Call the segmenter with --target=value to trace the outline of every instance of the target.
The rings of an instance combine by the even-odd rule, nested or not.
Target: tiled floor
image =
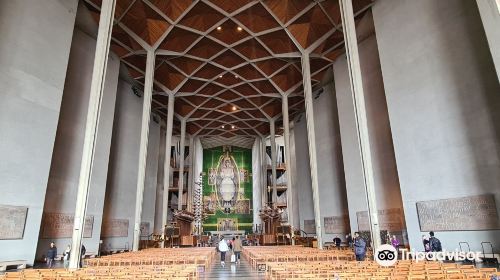
[[[226,261],[225,267],[222,267],[220,263],[220,257],[215,261],[214,261],[210,269],[204,273],[204,277],[199,277],[202,279],[219,279],[223,280],[228,279],[241,279],[254,280],[265,279],[265,272],[258,272],[252,269],[250,265],[247,261],[242,258],[240,264],[237,264]],[[229,255],[226,259],[229,260]]]

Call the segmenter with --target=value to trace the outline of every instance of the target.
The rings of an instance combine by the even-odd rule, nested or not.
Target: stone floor
[[[265,273],[260,271],[260,273],[255,270],[253,270],[249,263],[244,259],[242,258],[240,263],[238,264],[233,263],[226,261],[225,267],[221,267],[220,258],[217,258],[213,263],[208,271],[201,275],[200,279],[219,279],[223,280],[228,279],[243,279],[254,280],[265,279]],[[229,260],[229,256],[227,256],[227,260]]]

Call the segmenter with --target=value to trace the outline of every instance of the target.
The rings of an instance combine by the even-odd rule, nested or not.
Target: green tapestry
[[[252,150],[235,147],[216,147],[218,148],[204,149],[203,154],[203,203],[204,213],[209,216],[203,223],[203,229],[205,232],[212,231],[229,231],[244,230],[249,234],[252,230],[253,226],[252,191]]]

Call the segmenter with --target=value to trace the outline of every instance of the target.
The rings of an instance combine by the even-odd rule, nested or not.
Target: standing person
[[[50,246],[50,247],[47,253],[47,258],[46,256],[47,264],[47,268],[53,268],[54,264],[54,261],[57,255],[57,249],[53,241],[52,243],[51,241]]]
[[[240,262],[240,254],[242,250],[242,243],[240,238],[238,237],[240,236],[236,236],[236,238],[234,242],[233,243],[233,249],[236,259],[236,264],[239,264]]]
[[[349,232],[346,236],[346,239],[348,246],[352,248],[353,244],[353,240],[351,235]]]
[[[228,245],[230,250],[233,250],[233,246],[235,239],[235,237],[233,237],[232,240],[229,241],[229,245]]]
[[[223,237],[218,244],[218,249],[221,254],[221,266],[224,267],[225,267],[225,260],[226,252],[229,251],[229,247]]]
[[[358,232],[355,232],[354,237],[354,251],[356,256],[356,260],[359,261],[364,261],[366,254],[366,241],[360,236]]]
[[[69,263],[71,248],[69,244],[66,249],[63,253],[64,267],[66,269],[70,268],[69,267]]]
[[[424,235],[422,235],[422,240],[424,248],[424,250],[426,253],[431,251],[429,239]]]
[[[398,252],[399,250],[400,242],[394,234],[391,239],[391,244]]]
[[[440,240],[434,236],[434,232],[432,230],[429,234],[430,236],[429,240],[430,250],[433,252],[441,252],[442,250],[442,246]]]
[[[80,263],[79,261],[80,268],[83,268],[83,259],[85,258],[86,250],[85,246],[84,246],[82,242],[81,250]]]
[[[337,235],[333,240],[334,243],[336,247],[340,248],[341,244],[341,240]]]

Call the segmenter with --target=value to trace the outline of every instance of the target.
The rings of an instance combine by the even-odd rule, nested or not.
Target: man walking
[[[354,237],[354,251],[356,256],[356,260],[359,261],[364,261],[366,254],[366,242],[359,234],[359,232],[355,232]]]
[[[50,246],[50,247],[47,253],[46,262],[47,260],[47,268],[53,268],[54,264],[54,261],[57,255],[57,249],[53,241],[52,243],[51,241]]]
[[[233,243],[233,249],[235,256],[236,260],[236,264],[239,264],[240,262],[240,254],[242,250],[242,243],[240,238],[238,237],[240,236],[236,236],[236,238],[234,242]]]

